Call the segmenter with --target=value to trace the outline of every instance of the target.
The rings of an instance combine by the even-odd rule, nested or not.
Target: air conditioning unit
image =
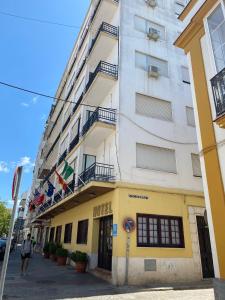
[[[157,0],[146,0],[146,4],[151,7],[153,8],[156,7],[157,3]]]
[[[150,67],[149,65],[148,75],[149,77],[158,78],[160,74],[159,73],[159,68],[155,66],[151,65]]]
[[[159,36],[159,31],[153,28],[149,28],[148,37],[148,38],[153,40],[156,41],[159,39],[160,35]]]

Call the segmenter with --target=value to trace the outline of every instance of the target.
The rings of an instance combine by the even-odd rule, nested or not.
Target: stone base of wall
[[[214,286],[215,300],[225,300],[225,280],[219,279],[215,278],[217,279],[214,279]]]

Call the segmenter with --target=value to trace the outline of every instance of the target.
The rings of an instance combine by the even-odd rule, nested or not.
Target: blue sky
[[[29,89],[42,92],[47,94],[54,95],[75,41],[79,29],[39,23],[23,20],[7,16],[1,14],[1,12],[9,13],[27,17],[36,18],[50,21],[78,26],[81,25],[90,1],[88,0],[41,0],[37,1],[25,0],[1,0],[0,5],[0,81],[9,83]],[[24,165],[24,170],[20,192],[26,191],[31,184],[33,167],[41,135],[51,104],[51,100],[33,95],[20,92],[12,89],[6,88],[0,85],[1,116],[0,117],[0,199],[7,202],[10,207],[11,186],[13,171],[17,163]]]

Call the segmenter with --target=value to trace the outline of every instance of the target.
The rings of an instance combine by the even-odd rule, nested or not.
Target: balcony
[[[89,80],[86,86],[85,102],[86,103],[93,105],[98,106],[101,102],[109,93],[115,84],[115,82],[118,78],[118,66],[113,64],[108,63],[103,61],[100,61],[94,72],[89,74]]]
[[[99,107],[98,107],[93,113],[84,125],[82,131],[82,136],[85,136],[85,146],[92,147],[96,147],[102,143],[104,139],[108,137],[115,129],[116,121],[116,110],[114,109],[110,109]]]
[[[117,44],[119,33],[118,27],[116,27],[105,22],[103,22],[100,27],[95,37],[92,41],[89,51],[88,61],[91,67],[93,67],[96,61],[105,60],[106,60],[112,50]]]
[[[222,128],[225,128],[225,67],[223,70],[219,72],[216,76],[211,79],[211,82],[214,99],[216,112],[216,118],[215,122]]]
[[[105,22],[110,23],[112,20],[118,8],[118,6],[119,0],[99,0],[99,1],[92,16],[91,21],[92,30],[97,32],[97,31],[100,26],[103,19],[104,19]]]
[[[113,182],[115,178],[114,175],[114,167],[111,165],[104,164],[100,163],[95,163],[92,165],[79,175],[78,182],[78,187],[80,187],[86,184],[91,181],[98,181],[105,182],[103,181],[109,182]]]
[[[114,168],[112,165],[108,165],[99,163],[95,163],[82,173],[78,178],[78,185],[76,189],[75,184],[75,177],[69,184],[69,188],[64,195],[56,193],[54,196],[54,201],[52,202],[50,200],[42,205],[39,209],[38,214],[35,220],[47,219],[51,218],[63,212],[81,204],[88,201],[105,194],[115,189],[114,176]]]

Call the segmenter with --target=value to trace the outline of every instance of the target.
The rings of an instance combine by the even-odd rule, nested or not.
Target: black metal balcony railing
[[[98,73],[103,73],[108,75],[116,79],[118,78],[118,66],[113,64],[108,63],[103,61],[100,61],[100,62],[93,73],[90,73],[89,80],[86,86],[85,92],[86,90],[86,93],[96,77]]]
[[[225,114],[225,67],[223,70],[219,72],[216,76],[211,79],[211,83],[213,92],[214,99],[216,111],[216,116],[218,117],[224,114]]]
[[[73,176],[73,178],[71,182],[69,183],[64,195],[65,198],[74,192],[75,186],[75,176]]]
[[[113,182],[115,178],[113,174],[114,172],[114,167],[111,165],[104,164],[100,163],[95,163],[92,165],[79,175],[78,180],[78,187],[79,187],[91,181],[100,181]]]
[[[82,136],[84,136],[92,126],[94,123],[99,121],[104,122],[111,124],[115,124],[116,122],[116,110],[114,109],[110,109],[106,108],[98,107],[93,113],[87,121],[83,127],[82,132]]]
[[[53,201],[54,204],[60,202],[58,201],[62,200],[62,190],[59,191],[54,194]]]
[[[71,115],[69,115],[62,128],[62,132],[65,130],[70,121],[71,117]]]
[[[65,150],[60,157],[58,163],[58,165],[60,165],[66,157],[67,155],[67,150]]]
[[[69,151],[70,153],[79,142],[79,134],[77,134],[70,144],[69,149]]]
[[[90,54],[101,32],[105,32],[112,35],[116,37],[118,37],[118,31],[119,33],[118,27],[112,25],[105,22],[103,22],[100,27],[94,39],[93,39],[89,50],[89,54]]]

